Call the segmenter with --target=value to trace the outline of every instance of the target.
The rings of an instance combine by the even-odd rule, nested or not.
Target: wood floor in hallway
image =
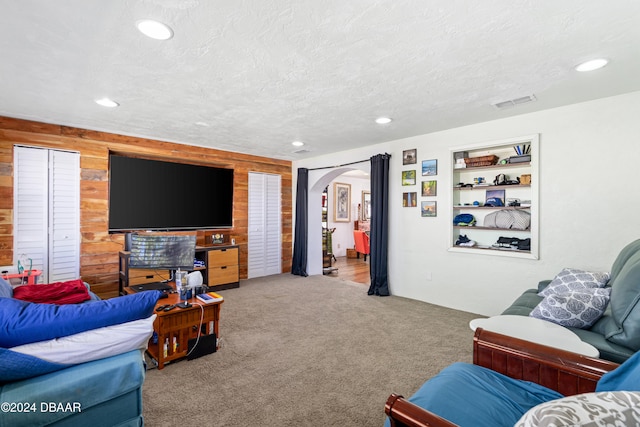
[[[331,276],[336,276],[342,279],[348,280],[366,285],[370,285],[370,280],[369,257],[367,257],[367,261],[365,262],[362,255],[359,259],[357,258],[337,257],[332,266],[337,268],[337,271],[330,273]]]

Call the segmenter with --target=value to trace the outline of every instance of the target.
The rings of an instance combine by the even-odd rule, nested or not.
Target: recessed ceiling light
[[[95,102],[100,105],[106,107],[112,108],[120,106],[118,105],[120,104],[108,98],[102,98],[100,99],[96,99]]]
[[[575,69],[580,72],[584,72],[596,70],[601,68],[607,65],[608,61],[609,60],[602,58],[587,61],[576,66]]]
[[[391,118],[387,117],[380,117],[375,120],[377,124],[387,124],[391,122],[392,120]]]
[[[300,141],[295,141],[291,143],[294,146],[299,147],[304,146],[304,143]]]
[[[154,39],[161,40],[167,40],[173,37],[173,30],[166,25],[160,22],[152,20],[140,20],[136,22],[136,26],[140,32],[149,37]]]

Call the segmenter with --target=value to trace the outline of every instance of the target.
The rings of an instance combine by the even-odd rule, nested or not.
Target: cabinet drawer
[[[213,286],[223,284],[238,282],[239,280],[239,273],[238,264],[230,266],[222,267],[210,267],[208,270],[208,285]]]
[[[129,269],[129,286],[134,285],[155,282],[159,282],[164,280],[169,279],[170,275],[168,270],[162,270],[140,269]]]
[[[238,265],[238,248],[228,248],[230,249],[210,250],[208,254],[208,268],[216,267],[220,267]]]

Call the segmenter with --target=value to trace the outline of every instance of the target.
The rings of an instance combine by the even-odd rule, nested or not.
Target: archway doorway
[[[347,173],[354,171],[359,171],[367,176],[370,172],[370,162],[364,162],[359,164],[327,170],[327,169],[309,170],[308,195],[308,211],[307,224],[308,230],[307,271],[309,275],[323,274],[323,256],[322,251],[323,247],[322,202],[322,194],[327,186],[331,186],[334,181],[345,181],[349,179]],[[355,217],[354,213],[348,223],[340,223],[342,234],[334,234],[333,241],[334,249],[342,256],[346,256],[346,248],[353,245],[353,233]],[[358,194],[351,193],[351,208],[355,213],[355,207],[360,201],[362,192],[359,188]],[[330,204],[328,215],[332,215],[332,208]],[[339,179],[342,175],[346,175],[344,179]],[[331,197],[329,203],[331,204]]]

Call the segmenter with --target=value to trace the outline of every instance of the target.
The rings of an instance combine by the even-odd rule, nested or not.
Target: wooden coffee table
[[[188,308],[174,308],[169,311],[153,311],[158,316],[154,322],[154,331],[157,336],[150,339],[148,345],[147,352],[157,363],[159,371],[166,363],[184,358],[188,352],[188,341],[198,337],[199,330],[201,336],[213,334],[219,339],[219,320],[222,301],[206,304],[196,298],[192,298],[187,301],[192,305]],[[178,293],[170,293],[167,298],[159,299],[155,307],[177,304],[181,301]],[[128,288],[124,288],[125,294],[131,294],[136,292]],[[164,350],[165,342],[167,346],[166,355]]]

